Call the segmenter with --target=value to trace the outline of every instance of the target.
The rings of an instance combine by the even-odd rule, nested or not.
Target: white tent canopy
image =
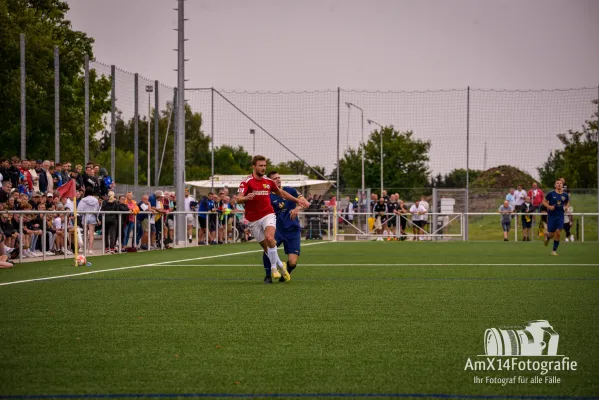
[[[191,181],[186,181],[186,186],[196,190],[196,194],[205,195],[209,193],[212,187],[216,191],[223,188],[228,188],[233,195],[236,192],[239,185],[248,175],[215,175],[207,180]],[[334,181],[310,179],[307,175],[281,175],[282,185],[292,187],[303,193],[322,194],[326,193],[331,186],[335,183]]]

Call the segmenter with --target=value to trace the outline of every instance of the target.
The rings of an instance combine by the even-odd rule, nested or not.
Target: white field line
[[[232,256],[248,254],[252,253],[263,252],[263,251],[259,249],[257,250],[252,250],[240,252],[208,256],[178,260],[167,261],[163,262],[130,266],[107,269],[89,271],[78,273],[31,279],[1,283],[0,286],[4,286],[16,284],[50,280],[86,275],[123,270],[140,268],[158,266],[172,264],[179,262],[195,261],[199,260],[212,259]],[[334,243],[332,242],[318,242],[302,245],[304,247],[329,243]]]
[[[599,264],[498,264],[500,263],[492,264],[486,264],[472,263],[468,264],[458,263],[449,264],[431,263],[427,263],[415,264],[411,263],[397,264],[374,264],[370,263],[358,264],[307,264],[299,262],[298,265],[304,267],[343,267],[347,266],[354,267],[364,266],[375,267],[379,266],[384,267],[420,266],[438,266],[442,267],[457,266],[505,266],[509,267],[514,266],[532,266],[536,267],[557,266],[562,266],[581,267],[585,266],[592,267],[599,267]],[[172,266],[183,267],[249,267],[262,266],[257,264],[253,265],[245,264],[175,264]]]

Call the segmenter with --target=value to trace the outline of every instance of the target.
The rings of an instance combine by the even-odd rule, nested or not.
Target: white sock
[[[271,268],[276,268],[276,266],[282,266],[282,263],[278,256],[278,253],[276,247],[275,248],[271,248],[269,247],[267,251],[267,255],[271,263]]]

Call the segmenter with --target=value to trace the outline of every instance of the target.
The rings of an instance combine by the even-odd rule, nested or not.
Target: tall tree
[[[0,154],[4,156],[20,155],[20,34],[24,33],[26,37],[26,106],[27,158],[54,158],[54,60],[53,49],[56,44],[60,52],[60,125],[61,159],[77,162],[83,162],[82,145],[84,141],[84,81],[83,77],[84,55],[93,58],[92,45],[94,40],[82,32],[72,30],[70,21],[64,19],[69,8],[64,0],[12,0],[0,2],[0,108],[4,114],[0,121]],[[110,110],[109,93],[111,84],[107,79],[90,72],[90,133],[102,130],[102,115]],[[97,141],[91,136],[90,148],[97,146]]]
[[[384,163],[384,188],[423,188],[429,183],[428,152],[431,145],[430,141],[425,141],[414,138],[412,131],[402,132],[395,130],[392,125],[372,132],[364,146],[365,154],[365,181],[366,187],[375,188],[380,188],[380,174],[381,134],[383,139]],[[340,161],[340,175],[348,188],[361,188],[361,154],[359,149],[352,149],[348,150]]]
[[[596,120],[587,120],[583,126],[581,131],[571,131],[557,135],[564,148],[551,152],[546,162],[538,170],[543,186],[548,187],[553,187],[555,180],[561,177],[565,178],[570,188],[597,188],[597,152],[599,131],[598,129],[599,113],[595,113]],[[592,102],[598,104],[599,99]]]

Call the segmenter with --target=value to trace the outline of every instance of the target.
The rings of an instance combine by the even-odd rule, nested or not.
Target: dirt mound
[[[492,188],[499,189],[508,189],[511,187],[515,187],[520,184],[525,188],[529,188],[534,180],[532,176],[514,167],[513,166],[502,166],[494,167],[485,171],[471,184],[471,188],[484,188],[488,189]]]

